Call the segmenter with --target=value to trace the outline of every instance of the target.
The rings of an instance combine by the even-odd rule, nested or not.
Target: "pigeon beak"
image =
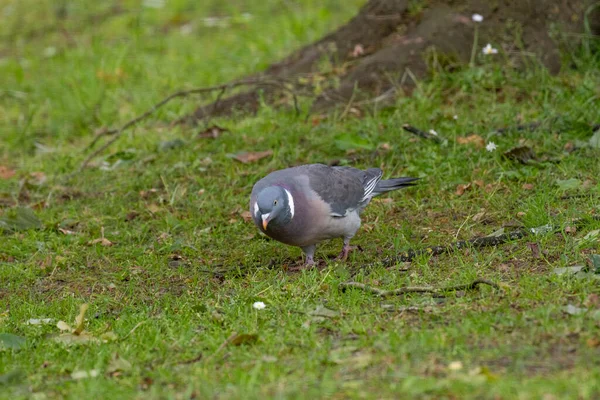
[[[268,214],[263,214],[261,215],[262,221],[262,225],[264,230],[266,231],[269,220],[270,222],[269,216],[270,218],[270,213],[266,213]]]

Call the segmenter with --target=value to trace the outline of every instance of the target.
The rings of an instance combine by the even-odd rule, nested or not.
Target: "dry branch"
[[[409,262],[421,255],[429,255],[433,256],[451,252],[465,248],[479,248],[497,246],[504,243],[520,239],[530,235],[540,234],[540,232],[547,233],[560,231],[560,227],[548,225],[526,229],[518,229],[511,232],[498,235],[481,237],[458,241],[448,245],[427,247],[420,249],[413,249],[403,252],[396,256],[383,259],[381,262],[384,266],[388,266],[403,262]],[[584,226],[591,220],[596,221],[600,221],[600,215],[593,215],[586,218],[578,219],[568,223],[572,226],[580,227]]]
[[[296,92],[286,85],[286,81],[270,79],[250,79],[231,82],[227,84],[178,91],[173,93],[157,103],[145,112],[128,121],[120,127],[115,129],[100,129],[86,149],[91,149],[103,138],[109,136],[113,137],[89,155],[81,164],[79,170],[80,171],[87,167],[91,161],[118,140],[124,131],[144,120],[173,99],[185,97],[197,94],[202,94],[220,91],[215,104],[218,104],[223,94],[228,90],[243,86],[270,87],[276,87],[281,90],[290,93],[292,96],[296,113],[300,113]],[[210,117],[209,114],[204,117]]]
[[[432,140],[438,143],[443,143],[444,141],[443,139],[436,134],[429,133],[407,124],[404,124],[402,127],[404,130],[414,134],[419,137],[430,140]]]
[[[500,285],[485,279],[476,279],[472,283],[439,288],[429,286],[421,287],[414,287],[410,286],[389,290],[385,290],[370,286],[369,285],[357,282],[341,282],[338,287],[344,291],[346,288],[356,288],[376,295],[382,297],[401,295],[409,293],[423,293],[440,294],[454,291],[469,290],[477,290],[480,284],[488,285],[496,289],[500,289]]]

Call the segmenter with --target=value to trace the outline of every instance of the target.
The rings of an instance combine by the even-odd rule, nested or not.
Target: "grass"
[[[217,139],[197,139],[198,129],[169,127],[168,123],[194,109],[197,99],[175,101],[126,134],[90,168],[65,181],[85,157],[84,150],[96,128],[118,126],[177,89],[216,84],[255,72],[350,18],[361,2],[278,2],[270,0],[239,3],[171,1],[159,10],[128,0],[118,12],[103,3],[71,2],[64,11],[53,2],[13,1],[1,6],[7,22],[0,29],[0,136],[0,173],[0,217],[7,218],[31,206],[42,227],[4,232],[0,244],[0,330],[26,339],[14,348],[0,348],[0,398],[429,398],[597,398],[600,394],[600,329],[594,311],[600,307],[598,280],[557,275],[554,268],[586,264],[599,249],[598,234],[583,238],[600,227],[593,221],[571,233],[546,233],[492,248],[466,250],[435,257],[422,256],[405,266],[359,268],[401,251],[490,234],[507,225],[568,227],[571,220],[599,213],[600,175],[599,150],[586,146],[591,136],[589,124],[600,122],[598,55],[566,54],[573,66],[554,77],[539,69],[517,72],[487,59],[452,75],[440,73],[392,106],[362,118],[333,116],[321,122],[264,106],[256,116],[214,121],[230,130]],[[354,243],[363,247],[344,264],[329,262],[324,269],[290,273],[284,269],[300,258],[300,250],[262,239],[243,215],[253,183],[269,171],[295,164],[349,159],[348,146],[359,167],[382,166],[387,176],[420,176],[423,184],[372,202]],[[351,279],[389,289],[408,285],[441,286],[466,283],[480,277],[502,283],[506,289],[456,293],[438,299],[423,294],[382,299],[358,290],[338,291],[338,284]],[[82,303],[89,303],[85,331],[104,342],[69,346],[56,342],[58,320],[72,325]],[[434,130],[449,140],[445,146],[415,138],[401,129],[403,123]],[[502,153],[522,144],[532,147],[539,162],[525,165],[502,158]],[[547,121],[540,129],[487,138],[494,128],[537,120]],[[232,160],[232,153],[270,150],[275,154],[250,165]],[[496,144],[497,150],[491,153],[475,144],[461,144],[459,138],[475,134]],[[231,16],[228,27],[205,27],[203,17]],[[335,241],[317,249],[319,260],[336,253],[342,244]],[[564,311],[567,304],[591,310],[574,316]],[[254,335],[237,337],[243,344],[222,346],[233,333]],[[28,325],[31,318],[53,318],[52,324]],[[74,380],[79,371],[97,371],[97,376]],[[264,311],[251,308],[255,300],[267,303]],[[328,316],[313,315],[317,308],[326,306]],[[470,185],[461,196],[456,193],[458,185]],[[104,237],[114,245],[93,242]]]

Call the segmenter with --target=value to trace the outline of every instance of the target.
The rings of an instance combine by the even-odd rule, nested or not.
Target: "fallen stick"
[[[547,225],[526,229],[518,229],[511,232],[498,235],[481,237],[458,241],[449,245],[439,246],[432,246],[419,249],[413,249],[403,252],[396,256],[386,258],[379,262],[385,266],[389,266],[401,262],[409,262],[421,255],[429,255],[433,256],[451,252],[465,248],[480,248],[496,246],[528,236],[560,231],[560,227],[554,226],[549,224]],[[583,226],[590,221],[600,221],[600,215],[593,215],[589,217],[575,220],[570,222],[569,225],[579,227]]]
[[[92,149],[102,137],[113,136],[110,140],[90,154],[80,165],[79,171],[85,169],[94,158],[103,152],[115,142],[117,141],[124,131],[144,120],[154,113],[163,106],[176,98],[186,97],[190,95],[208,93],[216,91],[220,91],[217,100],[217,104],[225,91],[242,86],[276,86],[282,90],[291,93],[294,103],[294,107],[298,115],[300,113],[296,93],[291,89],[285,86],[285,82],[281,81],[258,79],[250,79],[231,82],[227,84],[178,91],[173,93],[162,100],[143,113],[128,121],[119,128],[108,129],[106,128],[100,129],[86,149]]]
[[[376,295],[382,297],[401,295],[409,293],[428,293],[437,294],[455,291],[468,290],[474,290],[478,289],[479,285],[488,285],[496,289],[500,289],[500,285],[485,279],[477,279],[468,284],[464,284],[453,286],[438,288],[428,286],[422,287],[416,287],[410,286],[389,290],[385,290],[370,286],[369,285],[357,282],[341,282],[338,287],[344,291],[349,288],[359,289]]]
[[[438,143],[443,143],[445,139],[443,139],[436,134],[434,134],[427,132],[421,130],[408,124],[404,124],[402,127],[404,130],[414,134],[419,137],[430,140],[432,140]]]

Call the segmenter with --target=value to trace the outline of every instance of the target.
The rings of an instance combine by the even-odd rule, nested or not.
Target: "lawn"
[[[175,91],[219,84],[256,72],[349,20],[363,1],[163,1],[67,2],[15,0],[0,4],[0,303],[0,398],[202,398],[394,398],[593,399],[600,394],[600,219],[600,145],[600,136],[590,126],[600,123],[600,56],[587,50],[598,47],[597,38],[577,52],[564,54],[565,68],[555,77],[533,63],[524,72],[503,64],[501,56],[477,56],[476,65],[420,81],[410,96],[400,96],[394,105],[361,113],[335,111],[326,117],[309,114],[308,99],[300,99],[301,114],[264,105],[256,115],[208,121],[225,129],[216,138],[201,134],[207,128],[170,124],[212,97],[192,96],[172,101],[131,129],[80,172],[95,131],[118,127]],[[291,272],[302,251],[262,237],[245,213],[253,183],[274,169],[308,163],[336,163],[364,168],[382,167],[385,177],[420,176],[419,185],[375,199],[363,214],[363,225],[352,243],[359,246],[344,264],[333,260],[342,241],[332,241],[316,249],[321,268]],[[389,261],[402,252],[533,228],[533,234],[493,246],[465,248],[434,256],[425,251],[410,262]],[[385,290],[411,286],[440,288],[471,283],[484,278],[500,286],[438,293],[412,293],[381,298],[366,290],[339,287],[352,280]],[[443,142],[420,138],[402,129],[403,124],[437,132]],[[241,153],[271,151],[272,155],[247,163],[238,162]],[[539,121],[534,129],[495,130]]]

